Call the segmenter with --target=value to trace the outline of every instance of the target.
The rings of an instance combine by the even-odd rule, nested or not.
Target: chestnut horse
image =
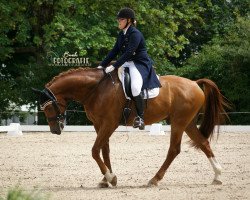
[[[126,101],[121,84],[118,78],[116,70],[109,74],[105,74],[102,69],[90,68],[78,68],[64,72],[53,78],[50,82],[46,84],[45,89],[41,91],[34,89],[40,96],[40,103],[48,120],[51,132],[60,135],[63,128],[64,113],[68,101],[73,100],[81,103],[84,107],[88,118],[92,121],[97,134],[95,142],[92,149],[92,156],[97,163],[104,177],[98,187],[108,187],[109,183],[115,187],[117,183],[117,177],[112,171],[110,159],[109,138],[119,125],[121,119],[121,115]],[[213,183],[220,184],[221,166],[216,160],[211,148],[208,140],[212,135],[215,126],[220,124],[221,117],[220,113],[224,113],[224,107],[227,105],[215,83],[207,79],[200,79],[196,81],[192,81],[188,79],[171,75],[160,77],[161,86],[159,95],[155,98],[149,99],[144,113],[145,123],[147,125],[164,120],[169,120],[171,124],[170,146],[165,161],[159,170],[149,182],[149,185],[157,185],[164,175],[171,163],[180,152],[182,136],[184,131],[191,139],[195,146],[203,151],[209,160],[213,168],[215,175]],[[196,124],[196,118],[199,112],[204,107],[204,118],[198,130]],[[134,108],[127,122],[131,126],[136,113]],[[198,85],[200,84],[204,86],[204,92]],[[101,150],[103,159],[99,156]]]

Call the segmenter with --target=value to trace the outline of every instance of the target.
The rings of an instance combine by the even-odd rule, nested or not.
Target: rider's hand
[[[115,68],[113,65],[111,65],[109,66],[105,69],[106,74],[107,73],[108,73],[112,72]]]
[[[97,68],[98,69],[103,69],[103,67],[99,65]]]

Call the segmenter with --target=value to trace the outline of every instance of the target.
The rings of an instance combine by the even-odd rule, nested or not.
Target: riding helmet
[[[130,8],[124,7],[126,8],[122,8],[118,13],[117,16],[118,20],[119,18],[123,18],[130,19],[128,18],[132,19],[135,19],[135,14],[134,10],[133,10]]]

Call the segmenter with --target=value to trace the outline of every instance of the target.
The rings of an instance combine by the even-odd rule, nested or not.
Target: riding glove
[[[111,65],[105,68],[105,72],[108,73],[112,72],[115,68],[113,65]]]

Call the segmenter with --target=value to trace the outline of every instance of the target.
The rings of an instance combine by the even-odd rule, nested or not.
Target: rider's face
[[[118,24],[118,26],[120,30],[124,29],[127,23],[127,19],[125,18],[119,18],[118,20],[117,18]]]

